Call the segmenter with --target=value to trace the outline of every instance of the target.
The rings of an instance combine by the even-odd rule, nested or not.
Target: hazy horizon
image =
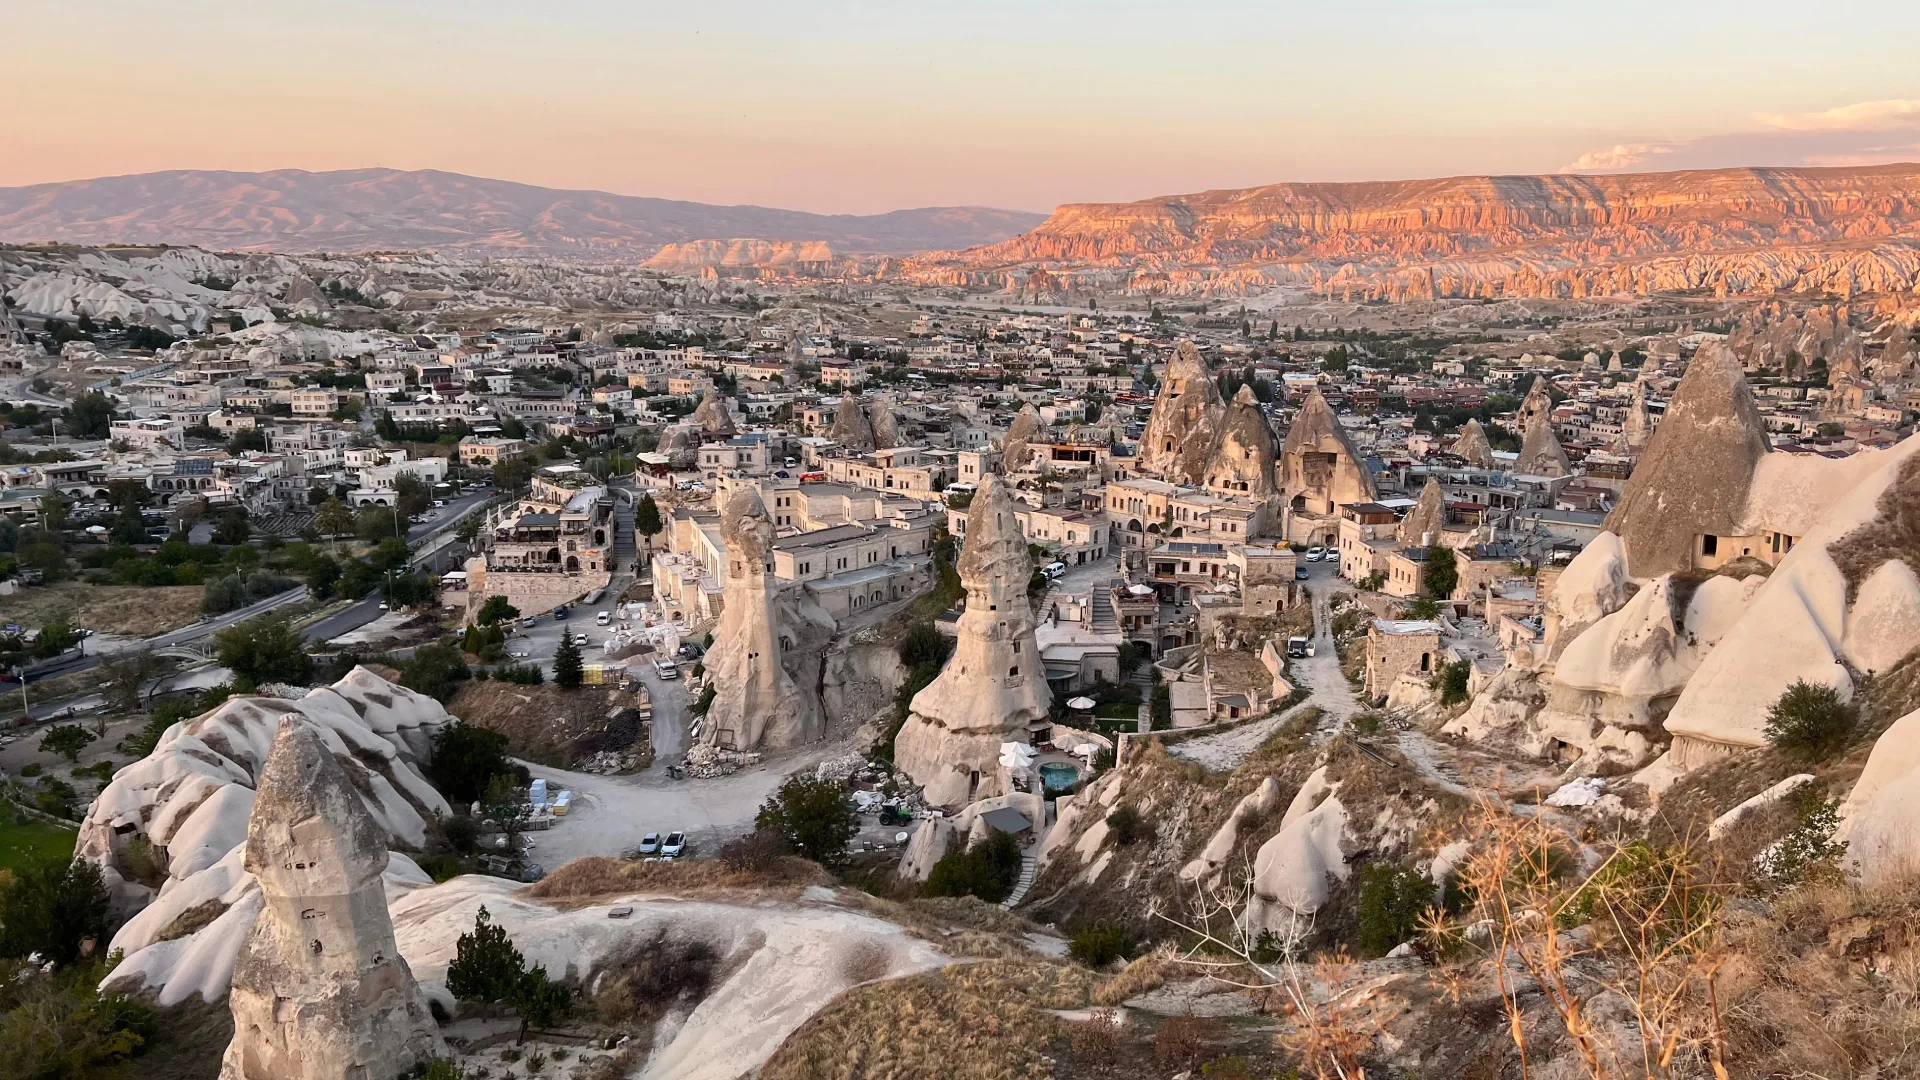
[[[1920,69],[1909,56],[1920,8],[1877,2],[1810,9],[1773,0],[1738,7],[1627,2],[1595,16],[1491,0],[1442,8],[1393,0],[1343,6],[1208,0],[1169,18],[1148,4],[975,2],[952,14],[917,5],[844,2],[786,6],[747,0],[691,6],[561,0],[534,13],[497,1],[282,5],[82,0],[13,14],[17,41],[85,43],[87,49],[17,49],[0,78],[11,121],[0,132],[0,187],[174,170],[430,169],[550,187],[699,202],[862,214],[956,204],[1044,212],[1066,202],[1105,202],[1272,183],[1761,166],[1857,165],[1920,159]]]

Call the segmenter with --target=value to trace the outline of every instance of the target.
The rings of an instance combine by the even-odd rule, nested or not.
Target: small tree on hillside
[[[456,956],[447,969],[446,988],[458,1000],[487,1004],[506,1000],[512,996],[525,969],[524,959],[509,939],[504,928],[492,922],[489,911],[483,905],[477,913],[473,931],[460,936],[456,944]]]
[[[71,763],[77,763],[78,754],[96,739],[95,735],[77,724],[56,725],[48,730],[39,743],[39,749],[43,752],[56,754],[65,758]]]
[[[509,741],[505,735],[490,729],[457,721],[440,729],[433,737],[427,772],[428,778],[450,801],[464,806],[485,797],[490,784],[496,776],[512,774],[513,767],[507,757]]]
[[[1441,600],[1449,599],[1459,582],[1458,566],[1453,550],[1444,546],[1436,544],[1427,548],[1422,571],[1422,583],[1428,595]]]
[[[663,531],[664,524],[657,505],[651,493],[641,495],[635,509],[635,529],[646,541],[649,551],[653,537]]]
[[[1858,724],[1858,711],[1853,704],[1842,699],[1835,687],[1796,680],[1769,709],[1764,734],[1772,746],[1790,756],[1813,762],[1826,760],[1846,747],[1852,739]]]
[[[476,622],[482,625],[487,625],[517,619],[520,615],[519,610],[511,604],[505,596],[490,596],[483,604],[476,617]]]
[[[795,853],[824,865],[836,865],[844,859],[848,845],[858,830],[858,818],[847,801],[844,789],[839,782],[796,773],[788,777],[760,809],[755,820],[756,828],[777,832]]]
[[[573,1003],[571,989],[549,978],[543,966],[535,966],[521,974],[515,983],[509,1000],[521,1021],[516,1042],[523,1043],[530,1028],[548,1028],[564,1020],[571,1012]]]
[[[575,689],[582,685],[584,674],[582,654],[572,637],[563,630],[563,637],[554,661],[554,682],[560,687],[566,689]]]

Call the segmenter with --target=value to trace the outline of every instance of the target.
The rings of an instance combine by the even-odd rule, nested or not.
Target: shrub
[[[470,675],[459,650],[450,646],[436,643],[419,647],[411,658],[400,667],[400,684],[444,703],[452,698],[460,682]]]
[[[1091,967],[1104,967],[1115,960],[1129,957],[1132,953],[1132,945],[1125,927],[1118,923],[1103,920],[1087,923],[1073,933],[1069,943],[1069,956]]]
[[[1840,863],[1848,844],[1833,840],[1839,822],[1839,804],[1806,792],[1798,805],[1798,823],[1777,841],[1758,854],[1754,860],[1755,876],[1765,891],[1777,892],[1808,881],[1837,880],[1841,877]]]
[[[1450,706],[1467,700],[1471,664],[1466,659],[1443,665],[1438,675],[1441,704]]]
[[[1106,820],[1110,833],[1118,844],[1125,846],[1130,845],[1139,840],[1150,840],[1153,835],[1153,827],[1142,818],[1137,809],[1131,803],[1122,803],[1108,813]]]
[[[953,647],[953,641],[939,632],[931,622],[920,622],[914,624],[902,638],[897,648],[899,658],[905,667],[912,668],[929,664],[937,667],[945,662]]]
[[[35,953],[63,967],[81,958],[83,942],[90,938],[101,949],[106,943],[108,896],[99,865],[78,858],[68,863],[45,859],[16,872],[0,894],[0,956],[23,957]]]
[[[1424,912],[1433,904],[1434,888],[1426,877],[1407,867],[1389,863],[1374,863],[1368,867],[1362,879],[1359,897],[1359,946],[1372,954],[1383,954],[1413,936]]]
[[[1005,899],[1019,879],[1022,861],[1018,843],[1010,833],[995,832],[989,839],[969,849],[950,851],[936,863],[922,889],[922,896],[942,897],[971,895],[989,903],[997,903]]]
[[[1154,1039],[1154,1062],[1163,1070],[1190,1070],[1211,1054],[1211,1046],[1225,1035],[1224,1026],[1219,1020],[1188,1016],[1178,1016],[1167,1019],[1161,1026]]]
[[[849,843],[858,830],[858,817],[848,803],[842,785],[838,782],[795,773],[787,778],[776,792],[766,800],[756,815],[755,828],[776,833],[794,853],[824,865],[833,866],[843,861]]]
[[[1852,703],[1843,700],[1834,687],[1796,680],[1769,709],[1764,733],[1771,745],[1789,756],[1812,762],[1826,760],[1842,750],[1853,739],[1858,723],[1858,710]]]
[[[1459,581],[1458,565],[1453,550],[1438,544],[1427,548],[1422,570],[1422,583],[1428,595],[1440,599],[1445,599],[1451,596]]]
[[[144,1053],[155,1034],[154,1014],[145,1006],[96,988],[109,969],[104,962],[43,973],[31,968],[12,973],[0,991],[0,1047],[6,1048],[0,1076],[49,1080],[123,1075],[122,1063]]]
[[[31,763],[21,767],[19,771],[20,775],[24,778],[30,778],[39,776],[43,771],[43,767],[38,763]]]
[[[510,998],[525,969],[524,959],[508,938],[504,929],[491,921],[490,914],[483,904],[478,911],[472,932],[460,936],[456,943],[456,956],[448,967],[445,981],[448,991],[458,1000],[489,1003]]]
[[[506,665],[494,670],[493,675],[497,679],[520,685],[542,685],[545,680],[543,671],[538,664],[529,664]]]
[[[787,854],[787,844],[780,833],[769,830],[757,830],[751,834],[728,841],[720,848],[719,857],[723,865],[730,871],[749,873],[760,873],[772,867],[779,858]]]
[[[432,751],[427,770],[428,777],[449,800],[463,805],[482,799],[495,776],[514,773],[507,755],[509,741],[505,735],[479,726],[457,722],[441,729],[432,740]]]
[[[81,750],[96,740],[95,734],[78,725],[64,724],[51,727],[40,740],[39,748],[42,752],[51,753],[64,757],[71,763],[75,763]]]

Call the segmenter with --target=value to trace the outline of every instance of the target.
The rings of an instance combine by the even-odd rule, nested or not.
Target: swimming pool
[[[1079,769],[1073,765],[1062,763],[1049,763],[1039,766],[1039,771],[1044,787],[1051,791],[1070,789],[1078,779]]]

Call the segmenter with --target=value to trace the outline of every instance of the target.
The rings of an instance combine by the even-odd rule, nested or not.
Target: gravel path
[[[1329,596],[1337,583],[1331,576],[1317,577],[1308,583],[1315,626],[1315,655],[1291,662],[1290,675],[1310,693],[1306,700],[1291,710],[1218,734],[1197,737],[1171,745],[1168,750],[1177,757],[1199,763],[1211,771],[1229,771],[1245,760],[1278,728],[1303,708],[1316,707],[1322,712],[1315,728],[1316,738],[1325,737],[1343,728],[1349,718],[1361,711],[1361,704],[1342,671],[1330,629]]]

